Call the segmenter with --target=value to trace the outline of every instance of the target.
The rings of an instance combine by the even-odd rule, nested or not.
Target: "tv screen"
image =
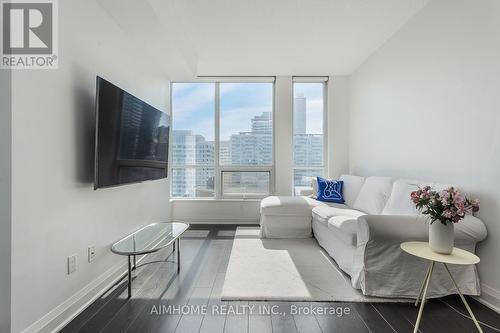
[[[102,78],[97,77],[96,106],[96,144],[95,167],[95,188],[107,187],[168,177],[168,151],[170,116],[128,93]]]

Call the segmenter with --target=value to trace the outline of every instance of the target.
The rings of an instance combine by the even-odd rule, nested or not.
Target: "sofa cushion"
[[[418,189],[418,187],[431,186],[432,190],[440,191],[451,186],[452,185],[447,184],[428,182],[420,180],[404,179],[399,179],[394,182],[391,194],[382,212],[385,215],[407,215],[416,216],[421,214],[415,207],[414,203],[410,199],[410,193]]]
[[[311,180],[312,193],[311,197],[314,199],[317,199],[318,185],[317,177],[313,177]]]
[[[409,215],[416,216],[420,214],[416,208],[414,203],[410,200],[410,196],[411,192],[416,191],[420,187],[433,184],[423,181],[418,180],[404,179],[399,179],[394,182],[392,190],[389,198],[381,214],[388,215]]]
[[[263,199],[260,204],[260,208],[261,214],[266,215],[274,215],[297,216],[311,216],[311,209],[319,205],[326,205],[326,204],[311,198],[302,196],[270,196]]]
[[[328,228],[334,231],[336,235],[346,243],[353,246],[357,246],[357,217],[349,216],[334,216],[328,220]]]
[[[456,185],[446,184],[434,182],[434,183],[430,184],[432,183],[426,184],[431,186],[433,190],[440,191],[441,191],[453,186],[453,187],[458,188]]]
[[[370,214],[380,214],[384,208],[385,205],[391,193],[392,187],[392,179],[389,177],[377,177],[368,177],[366,178],[360,191],[353,206],[354,209],[360,210],[366,212]]]
[[[326,225],[329,219],[336,216],[350,216],[356,218],[363,215],[367,215],[365,213],[357,210],[352,209],[344,205],[339,204],[335,207],[327,206],[317,206],[312,209],[312,213],[313,219]]]
[[[341,175],[338,179],[344,182],[343,191],[343,196],[346,204],[351,207],[353,206],[363,184],[366,178],[360,176],[348,175]]]

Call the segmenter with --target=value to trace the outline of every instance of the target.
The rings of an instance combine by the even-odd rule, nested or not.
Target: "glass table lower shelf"
[[[173,250],[176,254],[177,268],[178,272],[180,269],[180,236],[189,228],[189,224],[181,222],[162,222],[150,224],[126,236],[111,245],[111,251],[116,254],[123,255],[128,257],[128,297],[131,298],[132,288],[132,271],[138,267],[136,261],[136,256],[153,253],[165,248],[170,245],[173,245]]]

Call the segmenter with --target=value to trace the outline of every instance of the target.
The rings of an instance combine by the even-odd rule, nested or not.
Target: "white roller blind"
[[[293,82],[305,82],[303,83],[312,82],[327,82],[329,78],[328,76],[307,76],[309,77],[301,76],[294,76],[293,78]]]
[[[253,82],[264,83],[274,83],[275,81],[275,77],[273,76],[258,76],[260,77],[255,76],[247,77],[239,77],[205,76],[198,76],[198,79],[206,81],[220,82],[237,83],[249,83]]]

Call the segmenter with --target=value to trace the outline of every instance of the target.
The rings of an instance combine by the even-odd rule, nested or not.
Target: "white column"
[[[274,125],[274,137],[275,143],[274,147],[275,165],[275,183],[276,181],[275,191],[277,195],[292,195],[293,179],[293,110],[292,81],[292,76],[277,76],[275,84],[275,102]]]

